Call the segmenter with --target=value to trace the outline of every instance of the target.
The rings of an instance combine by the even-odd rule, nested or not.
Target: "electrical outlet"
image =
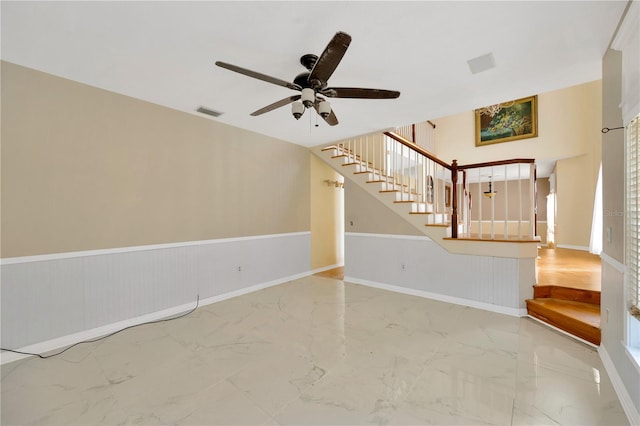
[[[241,266],[238,266],[237,270],[239,271],[237,272],[241,272]]]
[[[612,229],[611,227],[607,227],[606,232],[606,239],[608,243],[612,243]]]

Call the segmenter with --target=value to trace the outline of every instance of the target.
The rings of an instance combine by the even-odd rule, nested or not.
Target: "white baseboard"
[[[562,244],[557,244],[556,247],[560,248],[578,250],[582,251],[586,251],[588,252],[590,250],[589,247],[585,246],[568,245]]]
[[[601,259],[619,272],[623,274],[626,272],[626,268],[624,264],[613,258],[604,252],[600,254]]]
[[[560,333],[564,335],[580,342],[594,349],[598,349],[598,346],[579,337],[573,335],[561,329],[530,315],[527,315],[527,317],[539,323]]]
[[[527,315],[526,309],[511,308],[503,306],[496,305],[450,296],[434,293],[398,286],[381,283],[345,276],[344,281],[395,292],[435,300],[484,310],[517,317],[523,317]]]
[[[311,272],[311,274],[314,274],[327,271],[330,270],[340,267],[342,267],[345,265],[343,264],[335,264],[315,269],[314,268]]]
[[[626,389],[622,380],[617,371],[613,362],[604,346],[600,346],[598,352],[607,373],[610,379],[626,415],[631,425],[640,425],[640,413],[634,404],[632,399]]]
[[[19,348],[17,351],[41,354],[64,348],[77,343],[98,338],[126,328],[173,317],[188,312],[196,306],[196,294],[193,302],[158,311],[122,321],[68,335]],[[200,300],[198,306],[200,307],[258,291],[264,289],[311,275],[311,271],[294,275],[215,296]],[[0,365],[33,356],[3,351],[0,355]]]

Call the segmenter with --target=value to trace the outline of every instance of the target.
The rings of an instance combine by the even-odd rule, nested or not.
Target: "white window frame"
[[[625,128],[625,219],[625,289],[624,293],[626,310],[625,317],[625,346],[627,353],[635,363],[636,368],[640,368],[640,318],[631,314],[634,302],[637,310],[639,305],[638,300],[640,293],[640,167],[640,115],[637,115]]]

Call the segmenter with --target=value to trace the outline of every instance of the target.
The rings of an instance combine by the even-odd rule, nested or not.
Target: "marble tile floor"
[[[318,276],[311,276],[200,308],[187,317],[168,322],[134,328],[98,342],[78,346],[60,356],[44,360],[33,357],[1,366],[1,425],[96,425],[100,424],[259,425],[454,425],[488,424],[503,425],[629,425],[596,350],[533,321],[357,285]]]

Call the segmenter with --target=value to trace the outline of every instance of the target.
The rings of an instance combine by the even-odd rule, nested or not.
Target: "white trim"
[[[622,112],[623,124],[626,127],[640,111],[640,70],[638,66],[640,42],[640,8],[638,1],[629,1],[618,29],[614,39],[611,44],[612,48],[622,52],[622,91],[621,102],[619,106]]]
[[[344,266],[344,264],[335,264],[331,265],[319,268],[313,269],[311,272],[312,275],[315,274],[323,272]]]
[[[604,367],[610,379],[622,406],[623,409],[631,425],[640,425],[640,413],[634,404],[632,399],[627,390],[613,362],[604,346],[601,346],[597,349]]]
[[[523,317],[527,315],[526,309],[511,308],[482,302],[434,293],[392,285],[345,276],[343,281],[395,292],[454,304],[464,306],[475,308],[502,314],[518,317]]]
[[[504,223],[506,223],[504,219],[493,219],[495,220],[487,219],[483,219],[482,222],[484,222],[488,223],[493,222],[497,224]],[[530,221],[528,219],[526,220],[521,220],[523,221],[517,220],[507,220],[506,222],[514,224],[523,223],[529,224]],[[477,219],[470,219],[471,222],[479,222],[479,220]],[[546,221],[543,221],[537,220],[536,223],[546,223]]]
[[[619,272],[623,274],[626,272],[626,268],[624,264],[615,259],[603,252],[603,253],[600,254],[601,260],[608,264],[610,266],[617,270]]]
[[[172,248],[234,242],[261,239],[305,235],[311,234],[310,231],[288,233],[260,235],[252,236],[192,241],[160,244],[103,249],[69,252],[17,257],[13,257],[0,259],[0,265],[5,265],[43,261],[82,257],[91,256],[153,250]]]
[[[385,234],[369,233],[365,233],[345,232],[345,236],[366,237],[381,238],[400,239],[411,240],[415,240],[432,241],[432,239],[426,236],[412,235]]]
[[[562,244],[557,244],[556,247],[561,248],[577,250],[585,251],[589,251],[589,247],[585,246],[568,245]]]
[[[623,343],[623,345],[625,349],[625,351],[631,362],[639,375],[640,373],[640,348],[634,347],[627,345]]]
[[[153,321],[169,318],[187,312],[195,307],[195,300],[194,302],[154,312],[133,318],[91,329],[30,345],[17,349],[23,352],[37,353],[41,354],[66,347],[84,341],[93,339],[113,333],[128,327],[134,326]],[[226,293],[200,300],[199,307],[201,307],[254,292],[311,275],[311,271],[302,273]],[[1,352],[0,357],[0,365],[32,356],[7,352]]]
[[[581,338],[571,334],[561,329],[528,314],[527,317],[543,325],[569,337],[591,347],[597,350],[598,346],[592,343]]]

